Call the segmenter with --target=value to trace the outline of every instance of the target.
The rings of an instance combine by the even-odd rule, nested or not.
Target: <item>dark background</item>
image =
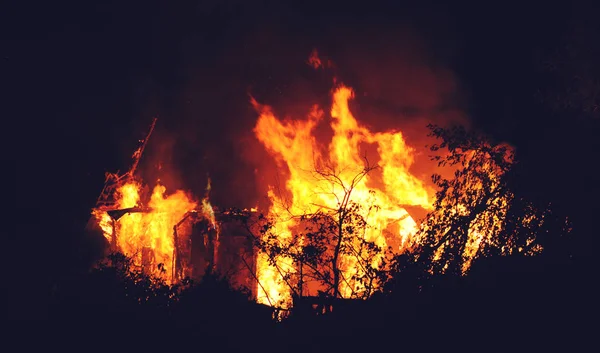
[[[262,195],[254,173],[264,159],[253,143],[251,132],[256,116],[248,103],[248,94],[289,114],[305,114],[309,102],[327,104],[332,75],[310,69],[304,62],[314,47],[336,64],[335,74],[357,90],[356,108],[366,123],[376,128],[424,125],[428,122],[462,121],[516,147],[528,169],[523,175],[523,189],[530,197],[553,202],[559,211],[571,216],[577,231],[575,240],[565,243],[565,255],[591,265],[598,194],[597,159],[600,86],[598,82],[599,35],[593,2],[521,2],[447,3],[421,2],[417,5],[400,2],[276,1],[107,1],[95,3],[62,1],[54,2],[10,2],[1,6],[1,69],[4,167],[13,215],[9,220],[9,272],[22,290],[16,300],[33,303],[18,310],[20,316],[36,315],[43,310],[43,302],[37,299],[57,275],[85,265],[96,245],[81,234],[103,182],[105,171],[126,170],[137,139],[143,137],[153,116],[160,117],[145,163],[150,178],[160,177],[170,185],[191,190],[201,196],[209,174],[213,181],[212,201],[219,206],[251,207]],[[158,176],[151,174],[159,160],[167,172]]]

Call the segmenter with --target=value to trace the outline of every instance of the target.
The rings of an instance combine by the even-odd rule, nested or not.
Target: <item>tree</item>
[[[145,273],[135,266],[132,259],[120,253],[112,253],[102,260],[89,272],[75,276],[67,276],[57,283],[53,293],[52,315],[82,317],[94,317],[100,319],[123,317],[156,319],[167,318],[170,314],[171,308],[180,289],[177,285],[169,286],[160,278]]]
[[[362,179],[376,167],[370,166],[367,160],[366,165],[351,178],[345,180],[341,175],[341,171],[330,165],[315,166],[311,173],[312,177],[321,185],[328,185],[330,189],[317,191],[334,195],[336,199],[336,206],[316,205],[311,211],[296,215],[290,208],[286,208],[286,215],[271,215],[271,217],[261,217],[261,226],[247,227],[254,236],[255,243],[259,253],[266,255],[270,266],[274,267],[294,297],[317,294],[334,298],[367,298],[385,282],[387,262],[391,259],[390,249],[379,246],[372,240],[367,239],[366,233],[370,226],[368,218],[371,213],[377,211],[377,207],[374,203],[360,204],[353,199],[353,193]],[[288,219],[294,219],[297,225],[291,238],[284,240],[278,235],[276,224],[284,216]]]
[[[484,255],[504,255],[515,254],[532,255],[541,252],[543,240],[540,236],[549,232],[562,234],[568,231],[569,225],[565,220],[554,216],[548,204],[535,204],[514,192],[519,176],[519,164],[516,160],[514,150],[506,144],[490,142],[484,135],[468,131],[462,126],[447,128],[429,125],[431,131],[430,135],[441,140],[439,144],[431,145],[431,151],[442,152],[432,157],[441,166],[451,166],[457,168],[452,179],[443,178],[439,175],[434,175],[433,180],[439,189],[437,193],[433,211],[428,214],[419,235],[420,243],[418,260],[430,264],[429,271],[463,274],[468,271],[474,258]]]

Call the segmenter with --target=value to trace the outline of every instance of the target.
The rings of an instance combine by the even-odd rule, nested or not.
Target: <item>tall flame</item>
[[[207,219],[215,232],[214,247],[214,253],[213,255],[214,263],[212,264],[216,265],[217,264],[219,244],[220,228],[219,224],[217,223],[213,207],[209,200],[209,195],[211,188],[211,180],[212,179],[208,178],[205,197],[202,200],[202,213],[205,219]]]
[[[315,137],[315,129],[323,119],[325,113],[316,106],[310,111],[306,120],[279,120],[269,106],[260,104],[253,99],[250,101],[259,115],[254,131],[257,138],[282,167],[288,168],[289,176],[282,191],[271,185],[268,194],[272,204],[268,212],[270,217],[274,218],[274,232],[282,244],[289,244],[295,227],[299,225],[298,219],[289,215],[303,215],[316,213],[323,209],[336,210],[347,193],[356,204],[377,206],[377,211],[365,208],[360,211],[363,218],[368,219],[369,225],[364,234],[365,240],[373,242],[383,248],[390,246],[398,253],[413,245],[413,237],[417,230],[417,224],[403,206],[419,206],[427,210],[431,209],[434,190],[412,174],[410,168],[414,162],[414,150],[406,144],[403,134],[399,131],[372,132],[358,122],[349,109],[349,102],[353,97],[352,89],[342,84],[333,90],[329,124],[334,135],[327,145],[320,144]],[[262,303],[289,306],[291,302],[291,294],[280,272],[268,263],[266,255],[259,254],[257,260],[258,293],[257,300]],[[341,271],[346,278],[351,278],[361,270],[355,260],[348,258],[342,260]],[[347,297],[359,289],[357,283],[346,283],[340,287],[340,296]],[[280,268],[292,268],[291,260],[282,256],[276,259]],[[330,178],[324,178],[317,172],[324,166],[332,172],[335,182]],[[356,176],[376,164],[379,168],[356,181]],[[365,157],[368,146],[376,146],[377,155]]]

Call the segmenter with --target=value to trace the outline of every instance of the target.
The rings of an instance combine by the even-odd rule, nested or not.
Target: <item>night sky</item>
[[[598,158],[599,87],[597,28],[593,6],[580,2],[550,5],[540,2],[502,2],[495,4],[452,4],[421,2],[419,6],[377,1],[354,5],[336,1],[223,1],[133,1],[16,3],[3,6],[0,57],[3,92],[2,117],[8,122],[5,155],[17,185],[8,185],[11,195],[15,191],[17,228],[10,237],[17,242],[14,255],[24,273],[43,273],[48,276],[84,261],[93,247],[80,235],[103,184],[105,171],[125,170],[138,139],[143,137],[154,115],[159,119],[144,168],[151,170],[159,159],[170,174],[160,176],[171,184],[201,195],[209,174],[213,181],[213,201],[216,205],[247,207],[261,195],[253,171],[263,159],[253,146],[251,131],[256,117],[249,104],[249,94],[283,112],[302,115],[313,102],[327,103],[332,77],[312,70],[305,62],[313,47],[336,64],[336,75],[357,90],[357,107],[365,123],[375,127],[411,126],[457,119],[515,146],[532,168],[523,177],[523,186],[531,196],[552,200],[561,210],[571,210],[587,238],[578,242],[577,252],[589,254],[594,205],[598,196],[598,176],[591,172]]]

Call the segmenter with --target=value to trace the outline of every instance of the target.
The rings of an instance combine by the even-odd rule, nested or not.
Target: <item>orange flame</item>
[[[412,174],[409,169],[414,162],[414,150],[407,145],[401,132],[393,130],[373,133],[359,123],[349,110],[348,101],[353,98],[353,90],[341,84],[333,91],[330,126],[334,134],[327,146],[320,144],[314,136],[314,130],[323,119],[324,113],[316,106],[311,110],[306,120],[288,120],[283,122],[277,119],[270,107],[250,100],[259,115],[254,131],[258,139],[289,174],[283,191],[271,185],[268,194],[272,204],[267,214],[275,220],[273,233],[278,235],[278,240],[283,244],[289,244],[299,220],[289,215],[302,215],[313,214],[324,208],[334,210],[339,206],[339,202],[348,191],[347,187],[352,185],[351,198],[356,204],[377,206],[376,210],[366,208],[360,211],[363,218],[368,219],[369,226],[364,233],[365,240],[373,242],[383,248],[390,246],[398,253],[413,245],[413,237],[417,231],[417,224],[403,206],[408,205],[431,209],[434,190]],[[257,302],[268,304],[276,303],[285,307],[291,305],[291,294],[280,272],[269,264],[264,254],[259,254],[257,260],[258,293]],[[342,260],[341,271],[345,278],[351,278],[361,271],[356,261],[348,257]],[[341,297],[348,297],[362,289],[358,283],[347,283],[340,286]],[[314,172],[327,165],[334,175],[336,182],[321,177]],[[354,178],[375,162],[379,169],[367,175],[354,184]],[[278,267],[294,271],[290,258],[281,257],[277,258]],[[372,145],[377,151],[371,162],[365,156],[365,151]],[[289,201],[285,196],[289,193]]]
[[[198,205],[185,192],[178,190],[170,195],[166,195],[166,187],[157,183],[150,198],[147,209],[133,209],[113,221],[109,215],[106,208],[97,208],[92,211],[108,241],[127,256],[133,259],[134,266],[164,279],[170,284],[173,280],[172,276],[175,247],[173,233],[173,228],[184,216],[187,212],[193,210]],[[116,190],[117,210],[141,207],[140,186],[138,182],[130,181],[121,186]]]
[[[214,210],[209,200],[209,195],[211,188],[211,180],[209,177],[208,180],[206,190],[206,194],[202,201],[202,213],[204,218],[208,220],[215,231],[215,236],[214,253],[213,257],[215,266],[217,264],[219,244],[220,227],[216,220]]]

